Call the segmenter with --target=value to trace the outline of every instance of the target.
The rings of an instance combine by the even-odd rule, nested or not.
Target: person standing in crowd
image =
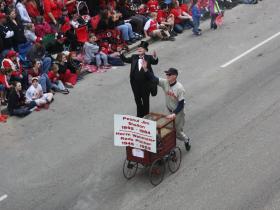
[[[169,113],[170,114],[166,117],[169,119],[175,119],[176,137],[180,140],[184,142],[186,150],[189,151],[191,147],[190,142],[190,138],[186,135],[184,131],[185,119],[185,112],[184,108],[185,104],[185,90],[183,86],[180,82],[177,81],[178,74],[178,70],[174,68],[170,68],[166,71],[165,72],[167,78],[165,79],[156,77],[148,70],[147,63],[146,59],[143,63],[143,68],[147,76],[148,77],[152,80],[156,81],[156,82],[163,90],[165,94],[166,104],[167,109]]]
[[[217,0],[209,0],[209,8],[211,19],[210,28],[216,30],[217,28],[217,23],[216,25],[215,21],[217,17],[221,11],[218,3]]]
[[[130,82],[131,86],[134,96],[137,108],[137,117],[143,117],[149,113],[149,97],[151,92],[153,96],[156,95],[156,90],[151,82],[149,78],[146,77],[142,64],[144,60],[147,62],[147,68],[150,73],[153,74],[152,66],[150,65],[154,65],[158,64],[158,60],[155,50],[153,54],[154,55],[147,55],[146,53],[148,50],[148,42],[144,41],[141,41],[140,45],[139,45],[137,50],[138,54],[135,54],[130,57],[125,57],[124,53],[123,52],[120,54],[123,61],[131,64],[130,75]]]
[[[20,17],[22,22],[25,23],[30,23],[32,22],[30,17],[25,6],[25,5],[27,1],[28,0],[17,0],[16,4],[16,8]]]
[[[200,26],[200,22],[201,14],[200,10],[198,6],[198,0],[193,0],[192,6],[191,7],[192,13],[193,23],[194,25],[193,30],[193,34],[197,36],[201,35],[201,31],[199,27]]]
[[[2,53],[2,57],[5,57],[6,53],[13,48],[13,40],[14,32],[8,25],[7,27],[7,22],[6,15],[4,13],[0,13],[0,38],[1,38],[3,42]]]
[[[16,11],[15,9],[8,9],[10,10],[6,13],[8,14],[7,24],[9,28],[14,31],[13,42],[13,48],[16,50],[18,50],[20,47],[22,45],[27,42],[27,41],[24,34],[24,27],[21,21],[17,18]]]

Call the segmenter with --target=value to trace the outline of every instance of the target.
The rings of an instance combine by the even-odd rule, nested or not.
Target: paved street
[[[149,183],[147,171],[142,170],[131,180],[127,181],[122,175],[122,167],[125,156],[125,149],[113,145],[113,113],[135,115],[136,110],[129,82],[129,65],[103,73],[88,75],[68,96],[56,94],[54,102],[49,109],[34,113],[24,119],[10,118],[6,124],[0,124],[0,210],[99,210],[186,209],[198,210],[203,209],[219,210],[230,209],[280,209],[280,143],[279,139],[280,109],[280,36],[276,36],[272,39],[224,68],[221,66],[276,34],[280,31],[279,0],[265,0],[255,5],[240,5],[226,13],[225,24],[216,31],[209,31],[209,20],[202,22],[203,36],[194,38],[190,30],[177,37],[176,42],[158,42],[151,45],[148,51],[156,50],[160,60],[159,64],[153,68],[158,76],[164,77],[164,70],[172,66],[180,69],[179,80],[187,90],[187,124],[185,128],[192,141],[192,149],[188,154],[183,148],[183,144],[178,142],[183,152],[181,168],[174,174],[166,173],[165,178],[159,186],[154,187]],[[164,95],[159,88],[159,93],[151,102],[151,112],[165,112]]]

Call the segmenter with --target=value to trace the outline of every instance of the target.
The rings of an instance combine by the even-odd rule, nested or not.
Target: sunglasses
[[[171,76],[173,74],[166,74],[166,76]]]

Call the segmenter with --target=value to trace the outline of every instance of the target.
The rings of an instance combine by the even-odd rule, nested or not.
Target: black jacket
[[[11,49],[13,46],[13,37],[6,38],[6,35],[8,31],[12,31],[12,30],[9,26],[5,24],[6,25],[0,25],[0,36],[3,42],[3,50],[7,49]]]
[[[24,34],[24,27],[22,23],[21,22],[21,21],[16,20],[17,24],[15,24],[12,20],[8,18],[7,21],[7,26],[14,31],[14,36],[12,37],[13,43],[14,48],[17,49],[17,46],[20,44],[26,43],[27,42],[26,38]]]
[[[13,113],[15,109],[19,109],[23,104],[24,106],[25,97],[21,91],[20,93],[20,97],[17,93],[14,89],[13,89],[10,94],[9,96],[8,103],[8,107],[7,107],[10,114],[14,114]]]
[[[130,75],[130,79],[133,81],[141,81],[142,79],[142,82],[148,81],[149,79],[146,75],[143,69],[140,71],[139,72],[138,65],[139,55],[137,55],[135,54],[130,57],[125,57],[124,54],[121,54],[121,58],[123,62],[130,63],[131,63]],[[152,65],[154,65],[158,64],[158,58],[155,59],[152,55],[144,55],[145,62],[146,60],[147,62],[147,67],[149,72],[153,73]]]

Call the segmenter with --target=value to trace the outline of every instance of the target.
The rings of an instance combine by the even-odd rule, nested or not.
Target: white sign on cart
[[[144,150],[150,151],[151,152],[156,153],[156,147],[157,149],[156,140],[156,122],[154,121],[127,115],[121,115],[115,114],[114,117],[114,145],[117,146],[128,146],[139,149]],[[135,155],[139,153],[139,151],[135,150]]]

